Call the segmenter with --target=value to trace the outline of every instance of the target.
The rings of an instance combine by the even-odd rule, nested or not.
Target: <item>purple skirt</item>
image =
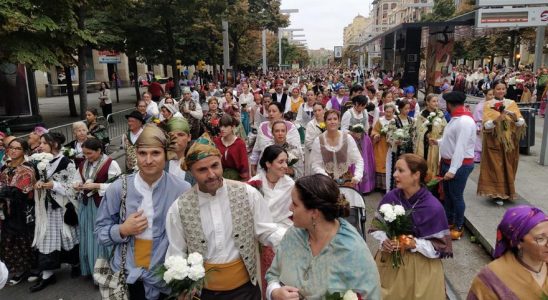
[[[359,146],[364,163],[364,171],[363,175],[362,180],[355,188],[361,193],[368,193],[374,190],[376,185],[376,176],[374,155],[372,143],[370,138],[368,135],[364,135],[360,142]],[[354,166],[352,166],[351,171],[354,172]]]

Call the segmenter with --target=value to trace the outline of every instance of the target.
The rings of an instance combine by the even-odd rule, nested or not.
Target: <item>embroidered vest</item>
[[[256,275],[257,262],[255,253],[256,245],[254,234],[253,212],[250,206],[245,183],[224,179],[224,182],[227,186],[233,230],[232,235],[235,244],[245,265],[252,283],[256,284],[257,280]],[[197,252],[206,257],[208,243],[203,232],[202,221],[200,216],[198,194],[197,189],[193,188],[178,198],[179,213],[188,247],[187,253]]]
[[[185,101],[181,99],[179,106],[179,108],[180,112],[183,116],[188,122],[190,126],[191,135],[193,139],[194,139],[200,136],[201,127],[200,120],[195,118],[189,113],[185,113],[184,111]],[[191,111],[195,111],[196,109],[196,104],[193,100],[189,100],[188,103],[188,110]]]
[[[320,150],[324,164],[326,172],[334,179],[338,179],[342,177],[348,172],[349,165],[347,157],[348,147],[347,139],[345,134],[342,134],[341,137],[343,139],[343,143],[341,147],[338,151],[334,152],[327,149],[326,146],[325,136],[322,133],[319,137],[320,146]]]
[[[92,173],[90,178],[85,178],[85,174],[89,165],[84,162],[80,164],[78,169],[83,183],[85,183],[87,179],[93,179],[93,183],[105,183],[108,179],[108,171],[112,161],[112,158],[108,157],[102,164],[97,167],[99,168],[96,172],[94,177]],[[93,195],[94,202],[97,208],[98,208],[102,199],[102,198],[97,191]],[[86,205],[88,204],[88,196],[83,196],[83,204]],[[86,195],[92,191],[88,190],[84,190],[83,193]]]
[[[131,141],[129,130],[128,132],[124,137],[126,140],[126,151],[125,149],[126,155],[126,168],[130,173],[134,171],[134,167],[137,166],[137,160],[136,147]]]

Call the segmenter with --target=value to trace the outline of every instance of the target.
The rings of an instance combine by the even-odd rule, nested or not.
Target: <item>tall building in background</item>
[[[345,27],[343,31],[343,48],[346,48],[351,45],[357,45],[361,44],[366,37],[365,33],[370,27],[371,19],[360,15],[358,15],[353,19],[352,23]]]
[[[373,33],[379,33],[383,32],[387,30],[391,27],[389,20],[389,15],[390,11],[395,10],[402,0],[374,0],[372,3],[372,11],[369,13],[372,19],[373,27]]]

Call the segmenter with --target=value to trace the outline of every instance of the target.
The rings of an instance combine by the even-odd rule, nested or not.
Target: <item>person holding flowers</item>
[[[224,114],[223,110],[219,108],[218,99],[213,96],[208,99],[208,105],[209,109],[204,115],[202,120],[202,124],[204,128],[209,135],[213,138],[217,137],[220,133],[220,121]]]
[[[221,153],[221,160],[224,171],[223,173],[223,177],[229,179],[241,181],[246,181],[250,178],[250,174],[248,158],[245,141],[234,134],[234,130],[240,123],[237,119],[225,113],[220,120],[220,135],[214,139],[215,144]]]
[[[430,179],[438,175],[439,171],[439,149],[437,145],[430,145],[429,140],[430,138],[435,139],[441,138],[444,129],[447,124],[443,112],[438,107],[438,97],[434,94],[429,94],[426,98],[426,107],[417,117],[415,121],[415,138],[416,136],[414,153],[422,157],[427,161],[428,169],[428,173],[426,178],[426,182],[430,182]]]
[[[392,103],[383,104],[384,113],[375,124],[372,130],[373,145],[374,157],[375,155],[376,188],[381,190],[386,191],[386,163],[389,147],[387,140],[388,128],[390,122],[393,122],[396,110],[396,106]]]
[[[113,272],[124,271],[127,275],[126,279],[128,298],[132,300],[154,300],[167,298],[170,291],[163,279],[156,275],[156,269],[163,264],[168,246],[168,238],[166,234],[166,215],[171,204],[184,192],[190,188],[190,184],[181,179],[166,172],[165,165],[167,163],[166,152],[168,148],[168,140],[164,132],[155,125],[146,125],[136,142],[137,163],[139,171],[129,175],[125,175],[114,182],[108,187],[98,209],[94,232],[100,244],[107,247],[114,246],[114,252],[110,261],[110,267]],[[125,195],[125,218],[121,220],[120,215],[122,199]],[[126,263],[122,265],[124,259]]]
[[[354,138],[348,133],[339,130],[340,122],[340,111],[332,109],[327,111],[324,115],[327,130],[321,134],[314,140],[310,155],[312,174],[318,174],[316,173],[327,175],[334,179],[340,185],[346,185],[354,187],[362,180],[364,165],[363,159],[357,146]],[[350,168],[354,165],[354,169]]]
[[[41,278],[36,284],[30,287],[30,292],[37,292],[56,282],[55,270],[60,268],[62,262],[69,263],[72,267],[71,275],[75,277],[80,275],[79,262],[79,251],[78,218],[77,214],[78,204],[72,184],[79,181],[74,163],[61,152],[61,145],[65,142],[65,138],[62,134],[54,132],[42,135],[40,148],[42,153],[34,154],[43,156],[31,156],[31,160],[38,161],[37,166],[40,178],[35,185],[35,210],[36,222],[33,245],[38,249],[38,267],[41,272]]]
[[[404,99],[400,99],[396,103],[399,113],[395,116],[394,121],[390,123],[388,127],[387,138],[390,147],[387,155],[386,164],[386,185],[387,191],[393,189],[395,186],[393,175],[395,171],[395,164],[398,157],[403,154],[408,153],[413,153],[413,149],[414,119],[408,115],[411,106],[408,100]]]
[[[548,268],[547,264],[548,256],[546,249],[548,242],[548,217],[539,208],[523,205],[508,208],[497,228],[497,235],[494,253],[494,261],[483,267],[473,280],[467,299],[473,300],[480,299],[545,299],[548,294]]]
[[[495,200],[497,204],[503,205],[503,200],[514,200],[517,196],[514,183],[517,171],[519,159],[519,145],[520,139],[524,136],[526,127],[525,122],[516,103],[512,100],[503,98],[506,94],[507,88],[505,81],[498,80],[493,84],[494,88],[494,100],[485,101],[483,115],[483,145],[477,194],[481,196],[486,196]]]
[[[117,162],[104,153],[101,141],[95,138],[88,138],[82,145],[82,151],[85,159],[78,167],[76,176],[81,178],[81,182],[74,185],[73,188],[80,192],[77,197],[80,203],[79,210],[80,266],[82,276],[89,276],[93,274],[95,262],[98,257],[108,257],[110,254],[109,248],[100,245],[94,235],[95,222],[98,208],[102,200],[103,195],[110,184],[108,181],[119,176],[122,172]]]
[[[413,154],[403,154],[397,161],[394,176],[396,188],[387,193],[379,203],[379,210],[376,215],[377,221],[372,222],[371,235],[381,243],[381,248],[374,257],[379,270],[383,299],[422,299],[426,300],[435,299],[445,299],[445,285],[442,258],[452,257],[452,247],[449,229],[443,206],[428,190],[424,185],[427,171],[426,161],[420,156]],[[403,226],[406,222],[391,223],[403,215],[408,217],[410,226]],[[394,256],[399,257],[400,261],[394,260]],[[402,215],[401,209],[406,210]],[[379,223],[387,226],[378,226]]]
[[[248,184],[223,178],[223,168],[221,162],[221,154],[206,133],[194,142],[188,151],[185,161],[185,168],[190,171],[196,180],[197,184],[178,198],[169,209],[166,222],[167,237],[169,241],[167,257],[175,255],[186,257],[191,253],[196,252],[203,256],[206,271],[213,270],[208,276],[200,295],[201,300],[262,299],[259,285],[260,279],[257,275],[259,260],[256,250],[259,242],[264,245],[276,247],[287,230],[277,226],[273,221],[267,204],[257,190]]]
[[[361,237],[353,226],[344,219],[349,214],[349,204],[340,192],[338,186],[330,177],[320,174],[315,174],[297,179],[291,193],[292,201],[290,207],[293,217],[294,226],[289,229],[278,247],[272,264],[266,275],[268,286],[266,291],[267,299],[277,300],[296,299],[320,299],[335,293],[344,294],[357,293],[363,299],[380,300],[381,296],[378,272],[374,265],[374,261],[369,250]]]
[[[355,140],[364,163],[363,174],[361,182],[357,186],[357,190],[361,193],[368,193],[375,189],[375,162],[372,143],[368,133],[369,131],[369,114],[365,109],[368,103],[367,97],[362,95],[357,95],[351,99],[353,106],[346,111],[342,117],[341,124],[342,131],[351,135]]]
[[[279,120],[274,122],[272,126],[273,140],[273,144],[281,146],[288,154],[287,165],[286,171],[289,176],[295,179],[303,176],[304,166],[302,148],[297,146],[291,145],[287,142],[287,124],[283,120]]]

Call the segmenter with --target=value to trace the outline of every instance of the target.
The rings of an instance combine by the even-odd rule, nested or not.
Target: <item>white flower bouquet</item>
[[[427,116],[426,121],[421,125],[425,127],[432,126],[439,126],[442,124],[442,120],[444,117],[442,110],[437,112],[432,112]]]
[[[398,268],[403,262],[402,258],[405,250],[404,246],[409,245],[410,241],[413,237],[409,235],[412,231],[411,210],[406,211],[403,206],[390,204],[386,203],[380,206],[375,218],[372,223],[374,227],[385,232],[390,239],[394,242],[399,250],[392,252],[392,268]]]
[[[75,150],[73,148],[69,147],[62,147],[61,150],[61,154],[62,152],[64,156],[70,159],[74,159],[75,158],[77,154]]]
[[[349,131],[360,134],[365,132],[365,126],[364,128],[363,124],[356,124],[352,126],[349,126]]]
[[[157,275],[161,277],[171,289],[171,293],[170,298],[177,299],[182,294],[191,294],[202,289],[206,273],[203,263],[203,256],[195,252],[189,255],[187,259],[181,256],[171,256],[166,259],[163,265],[158,268]]]
[[[387,126],[387,138],[390,143],[398,145],[404,145],[411,142],[412,140],[412,127],[409,125],[404,125],[403,127],[399,128],[396,126],[395,122],[390,122]],[[396,151],[395,147],[393,150]]]
[[[46,168],[50,161],[54,158],[52,154],[48,153],[36,153],[30,156],[30,162],[34,164],[38,170],[42,181],[45,181],[47,177],[47,172]]]
[[[288,151],[288,158],[287,163],[288,167],[291,167],[296,164],[299,160],[299,159],[292,151]]]

